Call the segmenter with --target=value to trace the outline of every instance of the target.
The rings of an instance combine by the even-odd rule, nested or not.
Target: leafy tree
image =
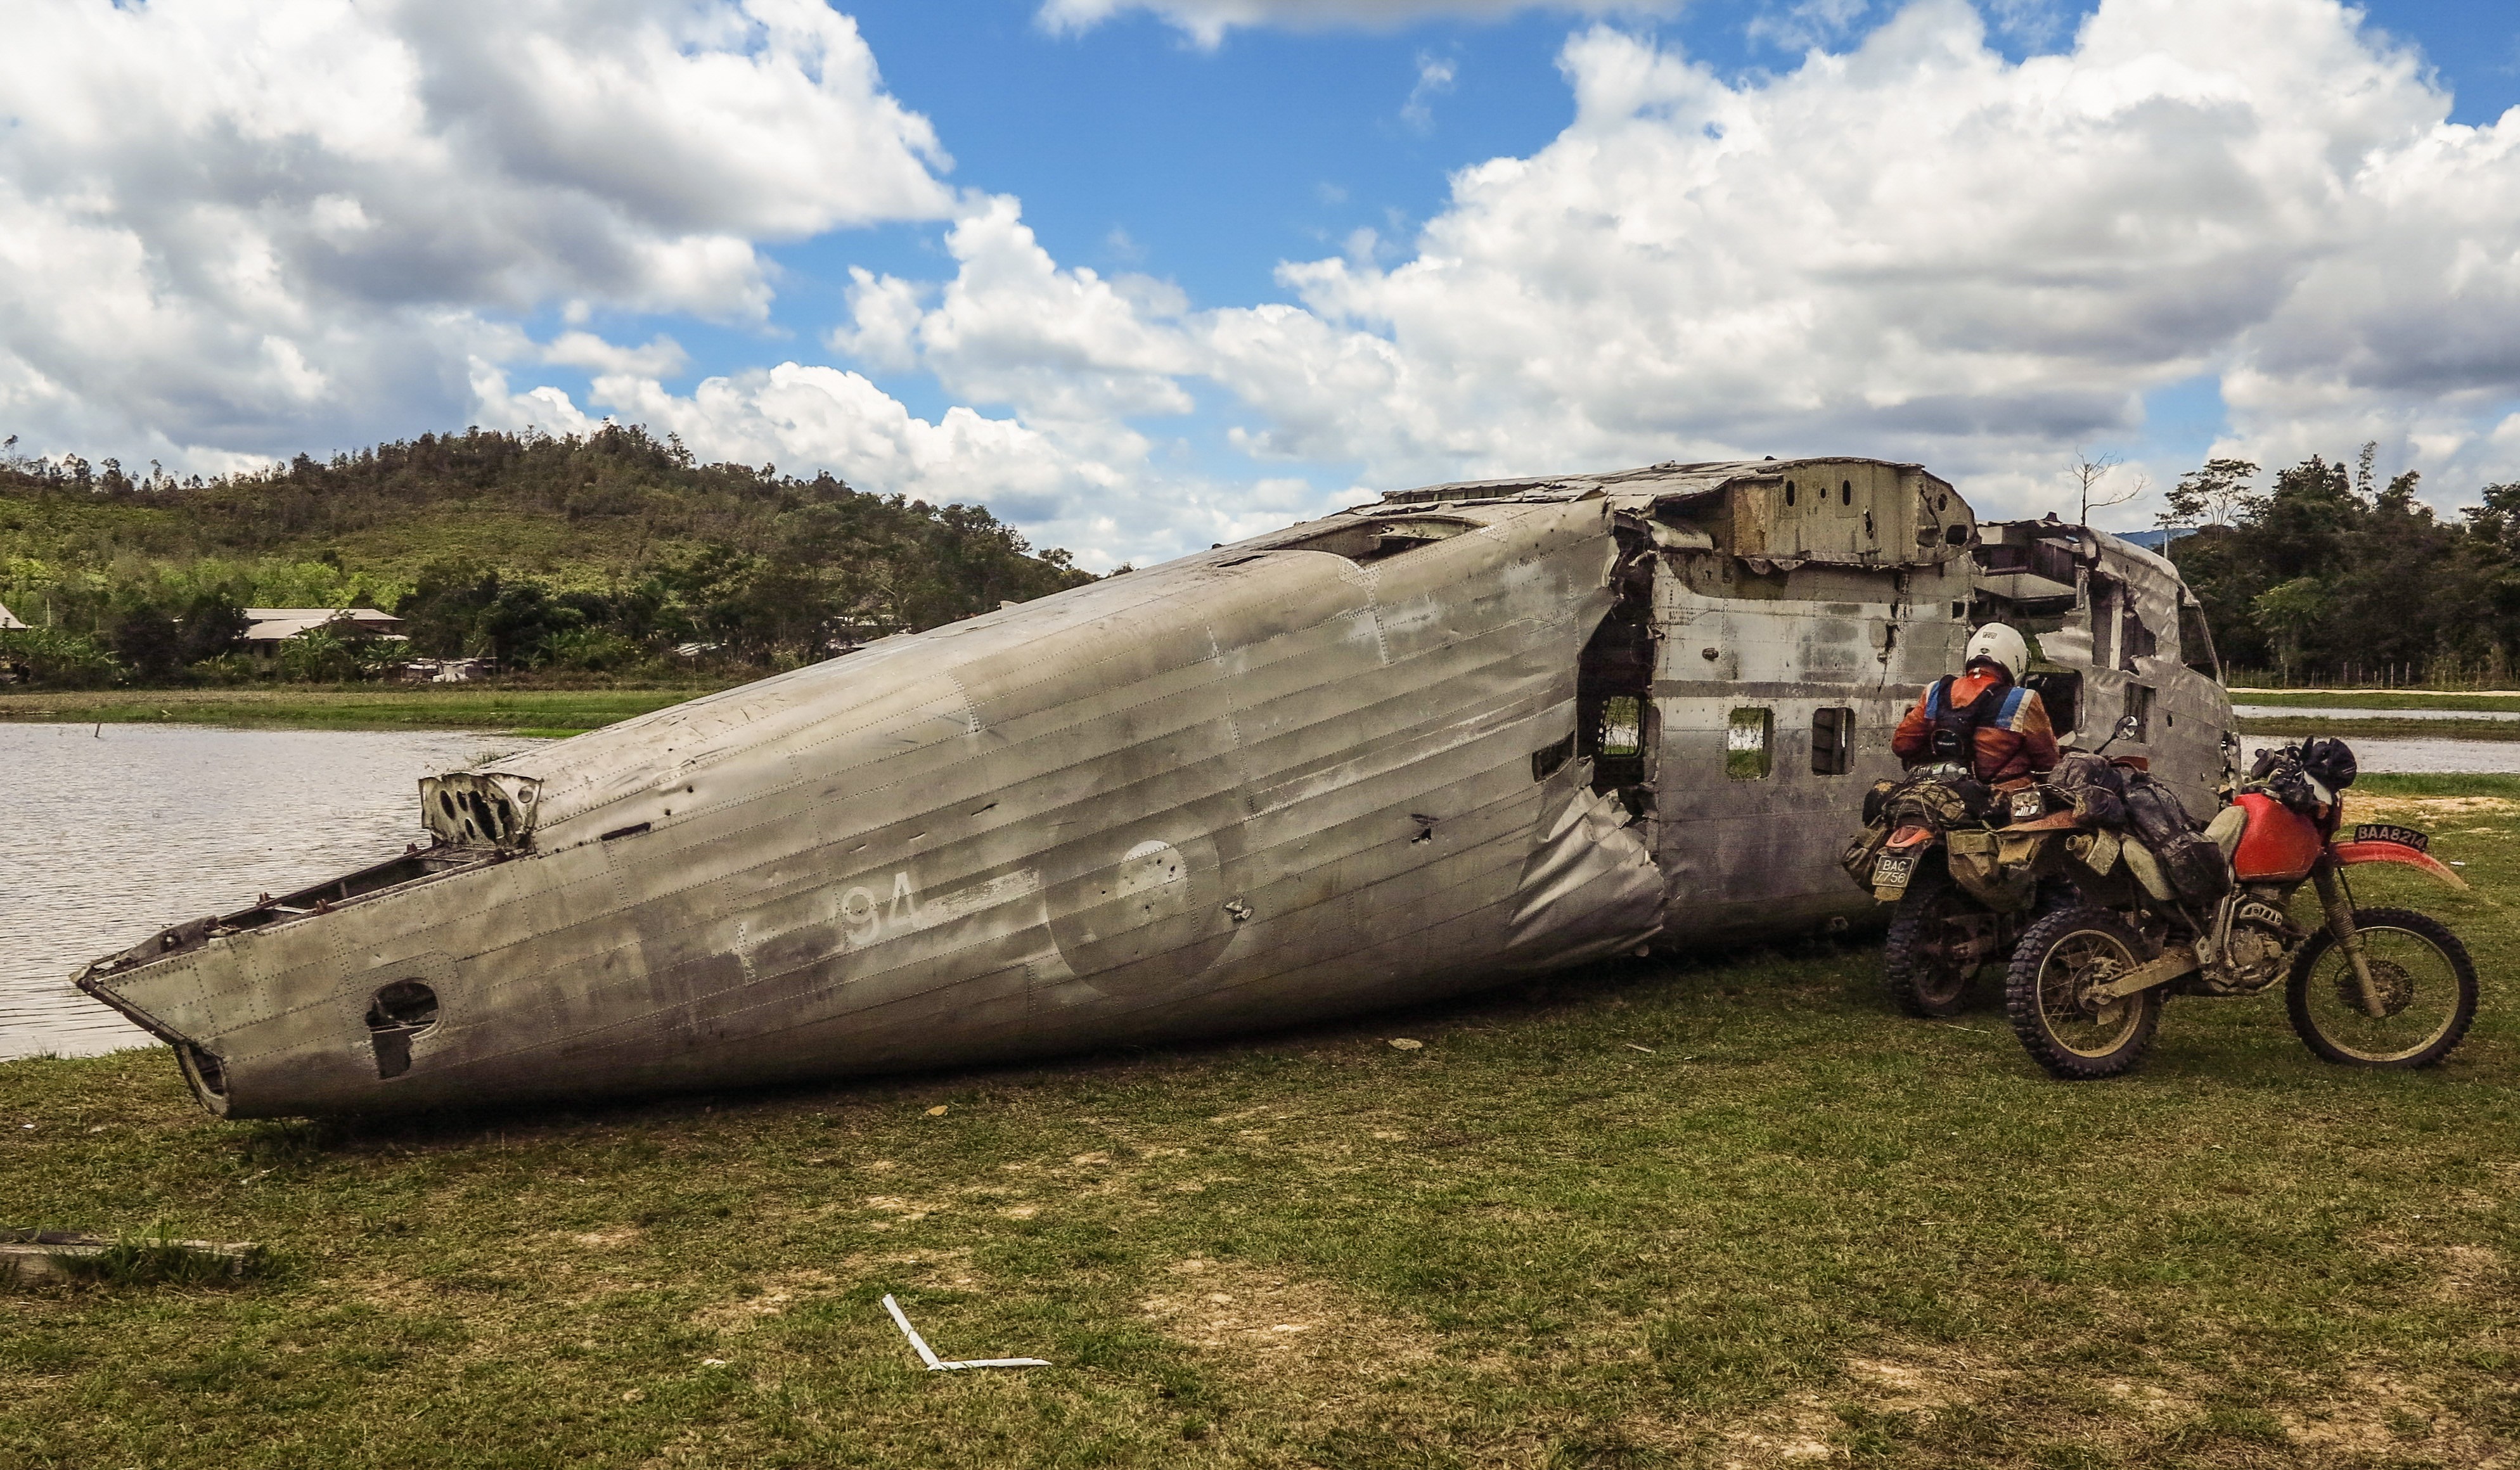
[[[2165,527],[2219,526],[2231,524],[2255,500],[2247,484],[2260,470],[2254,462],[2230,458],[2216,458],[2184,476],[2166,494],[2166,510],[2157,516],[2157,523]]]
[[[117,659],[136,676],[144,681],[164,682],[184,665],[182,637],[173,618],[152,603],[143,601],[129,604],[115,615],[106,642]]]
[[[2252,606],[2257,624],[2277,636],[2280,663],[2287,676],[2299,659],[2303,641],[2319,623],[2329,604],[2329,590],[2315,577],[2303,576],[2278,585],[2253,599]]]
[[[189,666],[240,650],[250,625],[242,605],[222,590],[208,589],[198,593],[185,601],[176,617],[180,659]]]

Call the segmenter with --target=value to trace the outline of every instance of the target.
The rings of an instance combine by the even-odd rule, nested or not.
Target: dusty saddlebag
[[[1871,875],[1876,859],[1888,840],[1891,829],[1886,821],[1877,821],[1857,833],[1842,853],[1840,865],[1852,881],[1869,895],[1873,889]]]
[[[2191,905],[2219,901],[2232,887],[2231,868],[2218,846],[2203,836],[2173,792],[2144,773],[2126,772],[2124,802],[2131,827],[2159,864],[2170,885],[2181,900]]]

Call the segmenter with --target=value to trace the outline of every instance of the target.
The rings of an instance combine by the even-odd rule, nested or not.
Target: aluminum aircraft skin
[[[1953,487],[1913,464],[1815,459],[1652,467],[1616,473],[1441,485],[912,636],[421,784],[428,846],[241,913],[179,924],[79,972],[77,984],[169,1044],[204,1106],[233,1118],[475,1106],[901,1071],[1239,1032],[1440,997],[1602,958],[1820,926],[1871,910],[1834,864],[1871,780],[1895,773],[1889,731],[1922,685],[1953,668],[1974,620],[2004,616],[2041,636],[2041,685],[2062,727],[2103,732],[2125,711],[2145,725],[2130,742],[2196,807],[2225,770],[2228,708],[2194,603],[2166,560],[2111,537],[2051,521],[1981,526]]]

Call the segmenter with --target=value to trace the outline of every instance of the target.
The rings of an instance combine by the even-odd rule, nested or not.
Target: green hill
[[[787,666],[824,656],[835,640],[924,628],[1092,580],[1062,551],[1036,552],[984,509],[862,494],[826,473],[808,480],[734,464],[698,465],[677,440],[610,425],[591,435],[559,437],[468,429],[208,480],[128,472],[113,461],[0,459],[0,601],[36,628],[0,638],[0,650],[31,683],[232,682],[260,674],[234,650],[234,607],[375,605],[410,618],[410,651],[438,656],[493,656],[506,667],[618,672],[680,666],[672,649],[698,645],[728,672]],[[331,678],[381,664],[382,652],[321,637],[292,654],[285,676]]]

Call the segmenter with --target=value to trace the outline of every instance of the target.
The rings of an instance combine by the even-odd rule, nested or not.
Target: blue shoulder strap
[[[1947,676],[1932,684],[1927,690],[1924,710],[1927,719],[1939,719],[1945,711],[1944,700],[1953,681]]]
[[[2030,692],[2026,688],[2016,686],[2007,692],[2001,706],[1995,723],[2001,728],[2010,731],[2016,713]]]

